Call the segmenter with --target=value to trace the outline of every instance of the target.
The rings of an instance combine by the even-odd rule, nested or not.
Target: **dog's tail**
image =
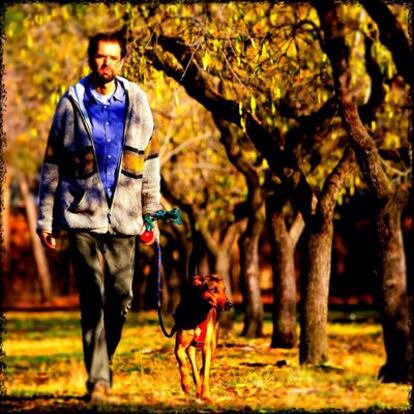
[[[167,332],[164,325],[161,312],[161,307],[158,307],[157,310],[158,310],[158,314],[159,324],[163,333],[167,338],[171,338],[176,332],[177,330],[176,325],[173,326],[170,333]]]

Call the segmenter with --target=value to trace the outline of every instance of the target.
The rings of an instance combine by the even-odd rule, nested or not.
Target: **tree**
[[[242,173],[246,180],[248,187],[246,201],[238,210],[243,210],[242,217],[247,217],[247,225],[239,239],[239,244],[241,268],[241,276],[244,286],[245,317],[242,335],[253,338],[263,336],[263,331],[262,327],[264,312],[260,289],[259,268],[259,241],[262,231],[264,223],[264,216],[263,212],[264,202],[264,194],[260,182],[260,175],[257,167],[255,168],[247,159],[246,155],[242,150],[243,144],[241,138],[237,141],[233,139],[234,135],[231,132],[229,124],[216,116],[214,121],[221,133],[221,141],[226,149],[227,155],[230,161]],[[245,145],[251,144],[247,141]]]
[[[235,124],[245,131],[263,157],[267,159],[270,167],[275,174],[282,177],[285,186],[294,193],[293,199],[296,207],[304,211],[305,217],[311,217],[313,192],[300,169],[294,156],[282,150],[283,139],[280,132],[276,127],[269,130],[263,126],[254,113],[254,104],[251,110],[244,109],[234,101],[226,98],[215,89],[209,76],[199,68],[190,49],[183,39],[158,34],[156,37],[158,45],[166,52],[172,53],[180,63],[183,69],[173,66],[165,55],[163,57],[153,50],[148,51],[147,55],[153,63],[155,68],[163,70],[167,74],[185,86],[187,93],[192,96],[205,106],[215,117]],[[325,323],[321,325],[321,332],[325,331],[327,308],[327,289],[321,290],[317,289],[312,292],[322,295],[322,302],[325,302],[321,320],[325,319]],[[314,118],[321,120],[321,114],[325,115],[330,112],[322,109],[316,114],[305,116],[303,122],[309,126],[312,122],[317,130]],[[323,274],[326,287],[329,279],[330,260],[327,259]],[[312,356],[312,361],[302,358],[303,362],[314,362],[325,357],[325,351],[321,351],[320,356]],[[316,332],[310,324],[303,324],[308,332]],[[315,261],[318,256],[309,255],[309,260]],[[330,244],[324,254],[330,256]],[[319,272],[316,265],[313,272]],[[312,296],[305,295],[305,300]]]
[[[343,123],[348,133],[362,171],[370,189],[377,202],[375,217],[377,239],[378,259],[376,266],[377,275],[381,286],[378,290],[380,295],[380,307],[387,361],[380,371],[380,378],[384,381],[408,381],[411,374],[410,336],[408,320],[408,301],[406,289],[406,272],[401,230],[401,213],[403,206],[407,203],[410,184],[403,177],[408,175],[407,167],[400,157],[395,163],[406,171],[395,170],[400,179],[394,181],[389,174],[390,169],[382,158],[375,142],[363,124],[348,87],[350,75],[347,48],[344,36],[344,26],[338,15],[337,7],[330,0],[318,0],[313,3],[318,12],[324,34],[323,47],[331,62],[336,92]],[[411,57],[408,61],[412,63],[412,53],[408,50]]]

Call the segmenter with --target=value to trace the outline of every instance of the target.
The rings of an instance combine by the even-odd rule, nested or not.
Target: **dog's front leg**
[[[211,363],[211,358],[212,354],[211,343],[207,343],[203,348],[203,366],[201,372],[201,378],[202,384],[201,397],[203,400],[210,401],[209,379],[209,375]]]
[[[193,377],[196,389],[196,395],[198,399],[201,395],[201,388],[202,384],[199,372],[197,368],[196,355],[196,348],[193,346],[189,346],[187,349],[187,354],[191,364],[193,375]]]
[[[175,350],[175,354],[178,362],[181,379],[181,384],[183,391],[187,394],[190,392],[189,373],[187,365],[186,354],[186,347],[182,345],[181,335],[177,334],[176,345]]]
[[[201,398],[206,401],[210,401],[209,378],[210,368],[211,364],[213,347],[215,332],[215,322],[211,319],[207,325],[207,329],[205,341],[203,348],[203,364],[201,372],[202,389],[201,394]]]

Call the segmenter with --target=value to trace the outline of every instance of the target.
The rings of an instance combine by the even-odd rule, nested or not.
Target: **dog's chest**
[[[197,326],[194,332],[194,339],[192,343],[192,345],[198,348],[199,348],[203,347],[206,340],[207,333],[209,322],[213,328],[214,327],[217,320],[217,310],[214,308],[212,308],[203,322],[198,325]]]

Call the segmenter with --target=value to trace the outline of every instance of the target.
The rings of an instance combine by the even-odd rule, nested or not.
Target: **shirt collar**
[[[124,102],[125,100],[125,91],[124,87],[122,83],[115,79],[116,84],[116,88],[115,92],[112,96],[109,101],[110,103],[116,100],[120,102]],[[85,93],[84,100],[87,104],[91,101],[97,103],[92,93],[92,86],[91,82],[88,82]]]
[[[116,89],[114,94],[111,99],[115,99],[121,102],[125,100],[125,92],[124,87],[121,82],[120,82],[117,80],[115,80],[116,84]]]

